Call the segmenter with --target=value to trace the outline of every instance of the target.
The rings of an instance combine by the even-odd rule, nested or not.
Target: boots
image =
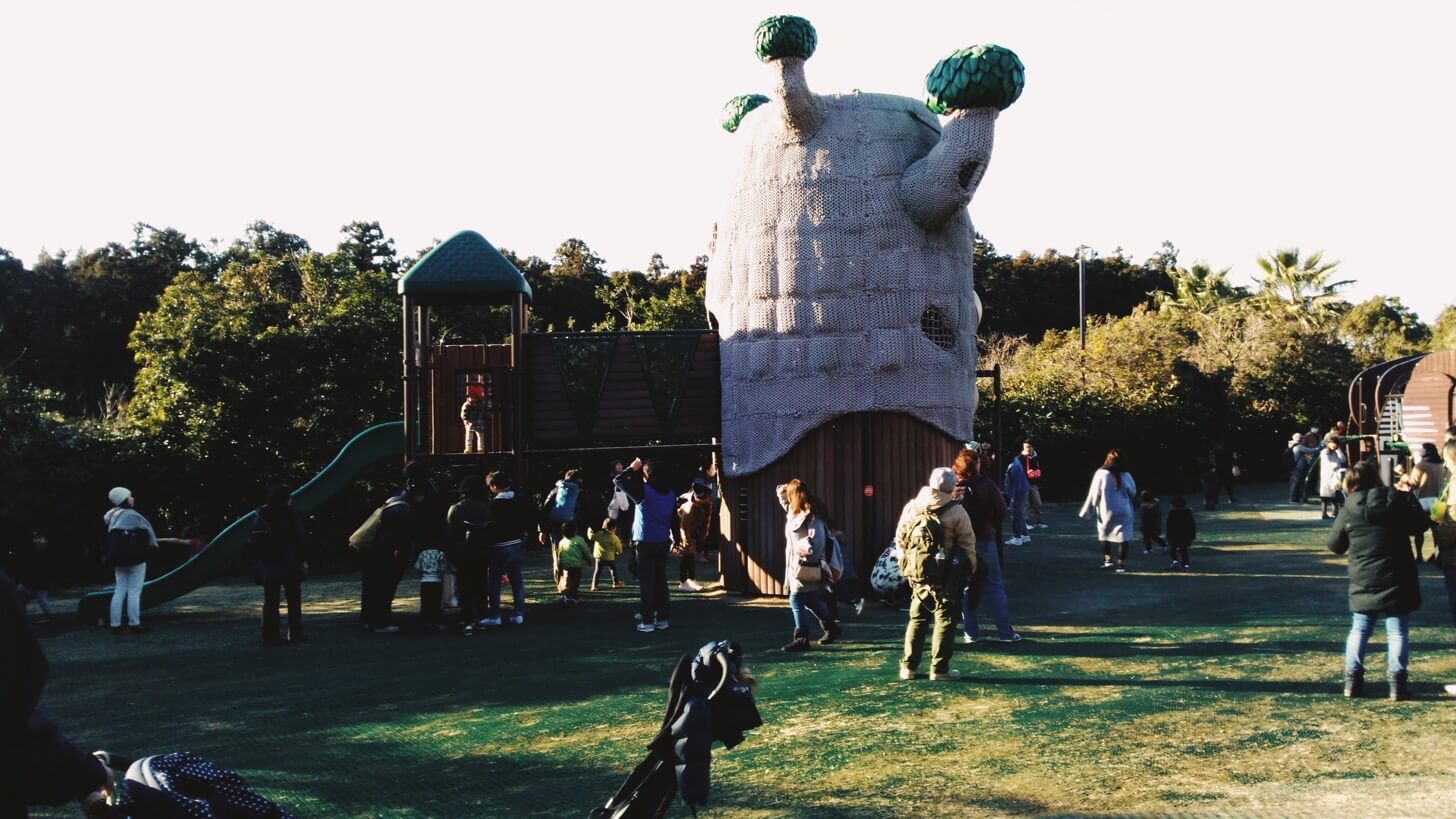
[[[810,647],[806,632],[802,629],[793,629],[793,639],[787,644],[781,647],[783,651],[806,651]]]
[[[1394,673],[1389,678],[1389,699],[1392,701],[1402,701],[1410,699],[1410,695],[1408,687],[1408,673],[1404,671]]]
[[[1344,696],[1347,698],[1358,698],[1364,696],[1363,681],[1363,669],[1353,670],[1354,671],[1346,670],[1344,677]]]
[[[825,632],[817,642],[821,646],[829,645],[837,641],[842,634],[842,630],[838,622],[834,621],[830,621],[825,624]]]

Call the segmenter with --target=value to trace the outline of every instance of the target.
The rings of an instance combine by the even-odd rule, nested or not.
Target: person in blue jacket
[[[666,575],[666,563],[670,552],[678,548],[678,515],[676,507],[676,493],[657,472],[653,462],[636,458],[629,467],[614,478],[614,486],[626,495],[636,509],[631,534],[631,546],[637,555],[640,604],[638,631],[643,633],[668,629],[669,597]]]
[[[1006,541],[1010,545],[1021,545],[1031,541],[1026,523],[1026,509],[1031,485],[1020,457],[1011,457],[1005,476],[1005,490],[1012,521],[1012,537]]]

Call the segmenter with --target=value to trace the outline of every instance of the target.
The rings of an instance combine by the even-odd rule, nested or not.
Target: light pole
[[[1086,295],[1084,262],[1086,251],[1091,250],[1085,245],[1079,245],[1076,250],[1078,269],[1079,332],[1080,350],[1085,351],[1086,345]]]

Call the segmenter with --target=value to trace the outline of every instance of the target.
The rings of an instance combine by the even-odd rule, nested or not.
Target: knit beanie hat
[[[109,491],[108,497],[113,506],[120,506],[127,500],[132,497],[132,493],[129,489],[122,487],[115,487]]]
[[[956,475],[952,469],[945,467],[938,467],[931,473],[928,485],[933,489],[948,492],[952,491],[955,487],[956,481]]]

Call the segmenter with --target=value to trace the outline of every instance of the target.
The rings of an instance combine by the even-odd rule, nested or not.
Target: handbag
[[[800,584],[820,583],[823,575],[822,563],[819,559],[801,558],[795,573],[795,578]]]

